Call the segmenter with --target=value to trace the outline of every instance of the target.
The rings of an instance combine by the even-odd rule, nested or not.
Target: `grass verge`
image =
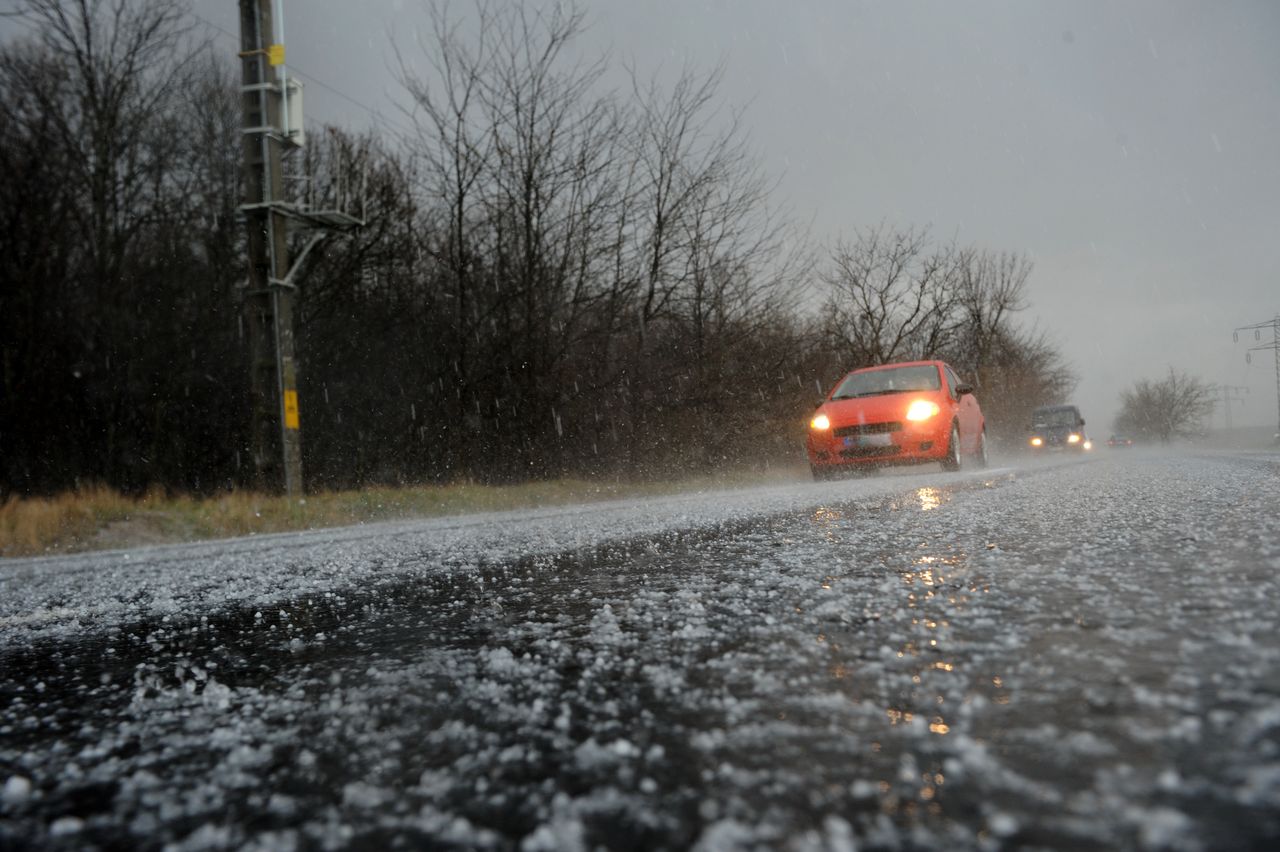
[[[390,487],[340,492],[319,492],[298,500],[249,492],[232,492],[210,497],[168,494],[157,489],[135,499],[99,485],[47,498],[10,498],[0,505],[0,558],[57,554],[348,525],[384,521],[580,503],[742,486],[801,478],[801,469],[774,468],[768,471],[734,471],[715,476],[652,482],[606,482],[568,479],[503,486],[489,486],[466,483],[437,486]]]

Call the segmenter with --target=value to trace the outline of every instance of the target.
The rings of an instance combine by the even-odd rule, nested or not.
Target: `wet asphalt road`
[[[202,545],[121,555],[0,565],[0,592],[21,603],[0,610],[0,848],[107,848],[936,849],[1272,849],[1280,836],[1280,455],[1113,453],[951,475],[929,471],[763,491],[726,514],[726,494],[629,505],[616,538],[606,509],[546,520],[533,545],[505,547],[524,527],[510,519],[448,533],[482,545],[434,552],[443,531],[374,530],[344,539]],[[218,585],[217,577],[257,561],[276,589]],[[195,576],[204,591],[183,596]]]

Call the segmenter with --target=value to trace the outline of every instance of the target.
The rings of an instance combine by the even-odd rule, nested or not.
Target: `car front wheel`
[[[985,426],[979,436],[977,452],[975,454],[975,459],[978,467],[983,468],[988,467],[989,461]]]
[[[943,469],[947,471],[958,471],[961,467],[961,460],[959,434],[957,426],[953,423],[951,430],[946,454],[941,463]]]

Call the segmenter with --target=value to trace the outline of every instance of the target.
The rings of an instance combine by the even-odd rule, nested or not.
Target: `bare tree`
[[[184,21],[185,6],[175,0],[23,0],[21,12],[37,29],[45,54],[64,67],[73,102],[44,104],[61,131],[77,184],[84,193],[83,204],[77,205],[75,218],[89,262],[90,287],[117,289],[125,256],[144,228],[161,216],[169,199],[162,176],[182,144],[161,125],[191,81],[191,52],[185,41],[188,28]],[[27,81],[32,94],[43,91],[34,81]]]
[[[78,465],[63,402],[61,413],[52,400],[75,399],[82,390],[78,371],[80,322],[70,282],[78,254],[77,242],[69,237],[75,201],[58,122],[46,105],[69,102],[69,82],[63,68],[32,44],[6,45],[0,52],[0,188],[0,364],[0,430],[4,435],[5,452],[0,453],[0,500],[9,492],[40,488],[55,477],[44,466],[71,467]],[[49,452],[54,447],[65,448],[66,452]]]
[[[480,414],[470,408],[477,379],[472,377],[472,350],[479,332],[480,264],[486,253],[482,226],[484,181],[492,165],[494,137],[484,115],[482,93],[486,71],[495,62],[492,31],[496,14],[489,5],[478,3],[475,44],[466,38],[460,21],[450,19],[445,8],[431,6],[431,41],[419,44],[419,54],[427,58],[429,72],[421,75],[396,47],[401,83],[414,101],[410,116],[415,125],[416,137],[405,141],[417,163],[418,188],[426,207],[433,211],[431,227],[421,234],[420,243],[438,269],[432,283],[438,288],[437,310],[450,318],[434,343],[427,359],[440,372],[429,381],[442,389],[434,400],[453,425],[443,432],[447,467],[461,468],[470,452],[470,438]],[[446,381],[455,386],[456,394],[442,393]]]
[[[1009,252],[997,252],[968,248],[959,253],[956,266],[956,282],[957,337],[952,356],[958,367],[972,374],[975,384],[981,389],[986,383],[985,373],[998,349],[1009,342],[1008,331],[1012,316],[1026,308],[1026,284],[1034,266],[1025,255]]]
[[[690,272],[691,239],[697,239],[703,229],[698,227],[700,209],[727,178],[741,178],[743,167],[751,168],[736,115],[730,117],[726,127],[715,130],[720,70],[701,78],[686,70],[668,93],[653,80],[643,87],[633,71],[633,90],[637,111],[631,126],[629,154],[635,161],[633,192],[627,201],[634,212],[631,235],[638,265],[636,280],[638,286],[637,329],[643,342],[649,324],[663,315]],[[754,196],[760,189],[748,175],[742,190]]]
[[[563,429],[556,416],[541,417],[565,402],[565,358],[584,332],[583,325],[598,296],[601,279],[608,265],[609,222],[619,201],[615,176],[618,158],[617,112],[611,101],[592,92],[604,60],[570,63],[566,54],[569,43],[582,31],[583,13],[557,5],[546,12],[530,12],[523,7],[503,18],[496,29],[498,63],[484,79],[483,98],[489,126],[495,141],[490,190],[486,198],[488,220],[493,231],[495,275],[508,291],[496,304],[495,323],[513,357],[503,360],[519,377],[507,378],[509,390],[560,438]]]
[[[76,381],[61,400],[57,431],[78,430],[84,434],[66,442],[71,447],[85,446],[84,457],[71,464],[75,475],[108,479],[126,487],[144,487],[156,456],[159,429],[152,419],[175,381],[171,375],[157,376],[151,359],[166,343],[155,338],[157,313],[184,314],[170,264],[188,250],[186,242],[174,236],[190,208],[182,175],[186,135],[180,119],[179,99],[198,75],[183,20],[184,6],[172,0],[21,0],[15,12],[29,24],[33,35],[19,51],[38,60],[6,62],[6,84],[50,132],[40,156],[58,172],[45,188],[60,213],[57,237],[66,249],[56,252],[61,280],[45,280],[39,285],[57,293],[64,334],[74,338],[64,357]]]
[[[1159,381],[1139,380],[1121,394],[1121,410],[1114,423],[1115,430],[1146,440],[1158,440],[1166,444],[1176,438],[1186,438],[1201,434],[1204,420],[1212,414],[1215,404],[1215,391],[1213,386],[1184,372],[1177,372],[1170,366],[1167,377]]]
[[[831,253],[830,266],[823,277],[831,292],[826,303],[827,333],[831,344],[851,365],[866,366],[904,360],[937,358],[951,342],[957,327],[954,311],[957,297],[956,279],[961,257],[952,247],[935,247],[926,229],[896,229],[883,225],[859,230],[852,241],[840,240]]]
[[[582,12],[560,5],[541,10],[477,2],[472,21],[450,20],[446,11],[434,10],[429,75],[417,75],[402,57],[402,78],[414,99],[418,136],[410,145],[421,162],[423,208],[438,210],[438,225],[424,243],[438,266],[442,306],[454,319],[443,335],[447,342],[441,383],[453,389],[454,425],[446,433],[460,468],[487,453],[508,460],[526,473],[555,454],[531,451],[564,437],[559,411],[566,405],[566,364],[583,337],[590,335],[595,310],[607,290],[620,196],[618,110],[612,101],[591,91],[604,62],[573,63],[566,50],[583,26]],[[523,417],[524,435],[497,427],[501,419]],[[496,454],[496,443],[514,439],[519,443]]]

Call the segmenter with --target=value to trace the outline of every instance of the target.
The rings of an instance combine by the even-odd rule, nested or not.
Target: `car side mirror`
[[[958,395],[972,394],[974,390],[973,385],[968,383],[958,383],[955,390]]]
[[[1082,417],[1079,422],[1080,427],[1085,425],[1085,421]]]

